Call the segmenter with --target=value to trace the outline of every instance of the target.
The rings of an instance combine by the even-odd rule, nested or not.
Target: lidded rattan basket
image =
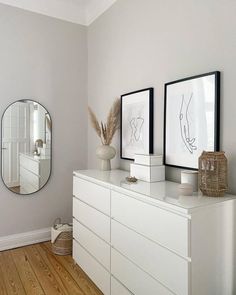
[[[54,222],[54,226],[52,228],[52,251],[54,254],[61,255],[68,255],[72,254],[72,243],[73,237],[72,228],[72,224],[62,223],[60,218],[59,218]]]
[[[202,155],[199,158],[199,188],[204,195],[214,197],[223,197],[228,188],[227,175],[227,159],[224,152],[209,152],[203,151]]]

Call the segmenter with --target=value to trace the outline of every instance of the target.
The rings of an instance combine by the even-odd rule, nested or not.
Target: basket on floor
[[[73,236],[72,229],[72,225],[68,224],[62,224],[60,221],[58,224],[54,223],[53,231],[58,231],[58,235],[54,242],[52,242],[52,251],[54,254],[61,255],[71,255],[72,253],[72,242]],[[65,225],[69,226],[68,227],[68,230],[64,231],[60,231],[60,228],[64,226]]]

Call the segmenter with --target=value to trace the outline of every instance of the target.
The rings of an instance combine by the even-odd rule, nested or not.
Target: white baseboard
[[[42,242],[49,241],[51,237],[51,228],[46,228],[37,230],[34,231],[28,232],[1,237],[0,238],[0,251],[7,250],[24,246],[38,243]]]

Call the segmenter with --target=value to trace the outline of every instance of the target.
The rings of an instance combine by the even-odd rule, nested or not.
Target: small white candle
[[[181,171],[181,182],[182,184],[185,183],[191,184],[193,186],[193,190],[194,192],[198,191],[198,171],[190,170],[183,170],[185,171]]]

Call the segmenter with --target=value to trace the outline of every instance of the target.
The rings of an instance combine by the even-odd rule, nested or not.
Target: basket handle
[[[54,222],[53,226],[55,230],[57,224],[61,224],[61,217],[60,219],[59,217],[55,219]]]

